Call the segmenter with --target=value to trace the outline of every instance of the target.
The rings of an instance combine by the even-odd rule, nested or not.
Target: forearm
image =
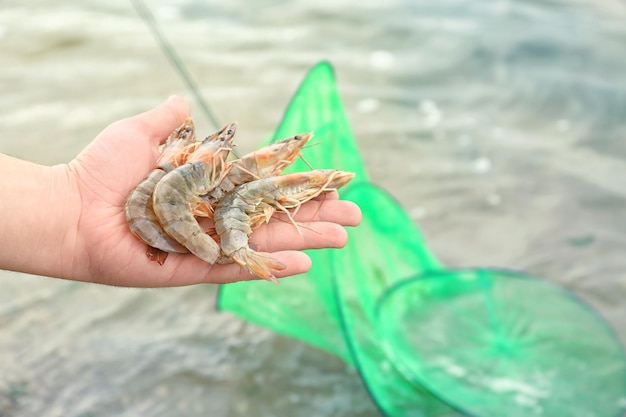
[[[60,277],[68,277],[71,273],[72,264],[71,260],[76,238],[76,226],[80,208],[77,191],[69,179],[67,167],[63,165],[48,167],[21,160],[0,153],[0,241],[0,269],[4,269],[41,275]]]

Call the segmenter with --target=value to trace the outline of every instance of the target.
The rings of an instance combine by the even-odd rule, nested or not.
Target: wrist
[[[72,267],[71,260],[76,240],[76,219],[78,219],[80,205],[77,199],[77,187],[72,186],[72,181],[66,165],[44,166],[21,160],[0,154],[0,209],[3,214],[0,226],[0,268],[40,275],[63,277],[70,276]]]
[[[47,215],[44,221],[45,239],[42,243],[42,253],[47,254],[46,258],[49,270],[43,275],[69,279],[73,278],[77,273],[77,259],[79,259],[79,224],[82,207],[79,188],[75,176],[67,164],[61,164],[49,167],[45,167],[48,178],[48,186],[45,191],[48,208]]]

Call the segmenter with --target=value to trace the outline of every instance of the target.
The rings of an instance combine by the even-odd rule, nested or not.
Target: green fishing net
[[[383,190],[369,182],[336,87],[332,66],[321,62],[311,70],[295,95],[273,140],[311,131],[315,134],[312,144],[304,152],[308,162],[316,168],[333,168],[356,172],[356,179],[339,192],[342,198],[356,202],[364,212],[362,225],[348,230],[349,240],[346,248],[308,251],[314,265],[308,273],[282,280],[280,286],[258,281],[225,285],[220,288],[217,308],[229,311],[249,321],[318,347],[339,357],[357,369],[382,413],[389,416],[442,417],[463,416],[506,417],[529,416],[569,417],[618,417],[626,405],[626,362],[622,346],[610,327],[597,313],[569,292],[548,282],[513,272],[486,269],[446,270],[428,250],[417,228],[399,204]],[[299,161],[288,170],[301,171],[311,169]]]
[[[333,276],[330,250],[307,251],[312,260],[313,266],[309,273],[292,279],[282,280],[279,286],[259,286],[247,281],[221,287],[218,300],[218,309],[231,311],[252,322],[262,325],[280,333],[295,337],[334,354],[351,363],[352,359],[348,352],[341,327],[338,306],[334,299]],[[332,67],[327,63],[321,63],[312,69],[292,99],[281,123],[271,141],[283,139],[299,133],[314,132],[313,137],[304,151],[307,162],[316,168],[327,168],[342,169],[356,174],[350,184],[357,184],[368,180],[356,143],[345,139],[353,136],[335,84]],[[306,171],[311,169],[303,160],[298,160],[284,172]]]
[[[614,334],[593,311],[570,293],[548,282],[534,279],[514,271],[478,270],[441,271],[401,282],[388,290],[379,301],[375,321],[386,352],[410,381],[437,393],[441,398],[474,416],[497,416],[518,417],[541,416],[618,416],[623,406],[623,395],[626,391],[623,352]]]

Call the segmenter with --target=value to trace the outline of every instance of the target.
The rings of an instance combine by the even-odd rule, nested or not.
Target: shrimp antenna
[[[302,154],[302,152],[299,152],[299,158],[312,170],[316,169],[305,159],[305,158]],[[302,150],[311,148],[316,146],[321,145],[321,142],[316,142],[318,143],[308,144],[302,148]]]
[[[301,152],[299,155],[299,158],[312,170],[314,170],[314,167],[306,160],[302,154]]]
[[[311,232],[320,235],[323,234],[311,227],[305,226],[302,223],[304,222],[297,222],[296,220],[296,223],[300,223],[295,226],[298,229],[305,229]],[[276,216],[272,216],[272,219],[275,221],[284,223],[288,223],[293,225],[293,221],[289,220],[286,220],[280,217]]]

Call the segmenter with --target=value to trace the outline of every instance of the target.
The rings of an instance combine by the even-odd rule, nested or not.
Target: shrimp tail
[[[275,283],[278,284],[279,282],[271,270],[279,271],[284,270],[286,266],[271,256],[253,251],[249,248],[243,248],[231,254],[231,259],[248,272]]]
[[[162,250],[148,245],[147,248],[146,254],[149,260],[152,261],[156,262],[160,265],[163,265],[168,256],[168,252]]]

